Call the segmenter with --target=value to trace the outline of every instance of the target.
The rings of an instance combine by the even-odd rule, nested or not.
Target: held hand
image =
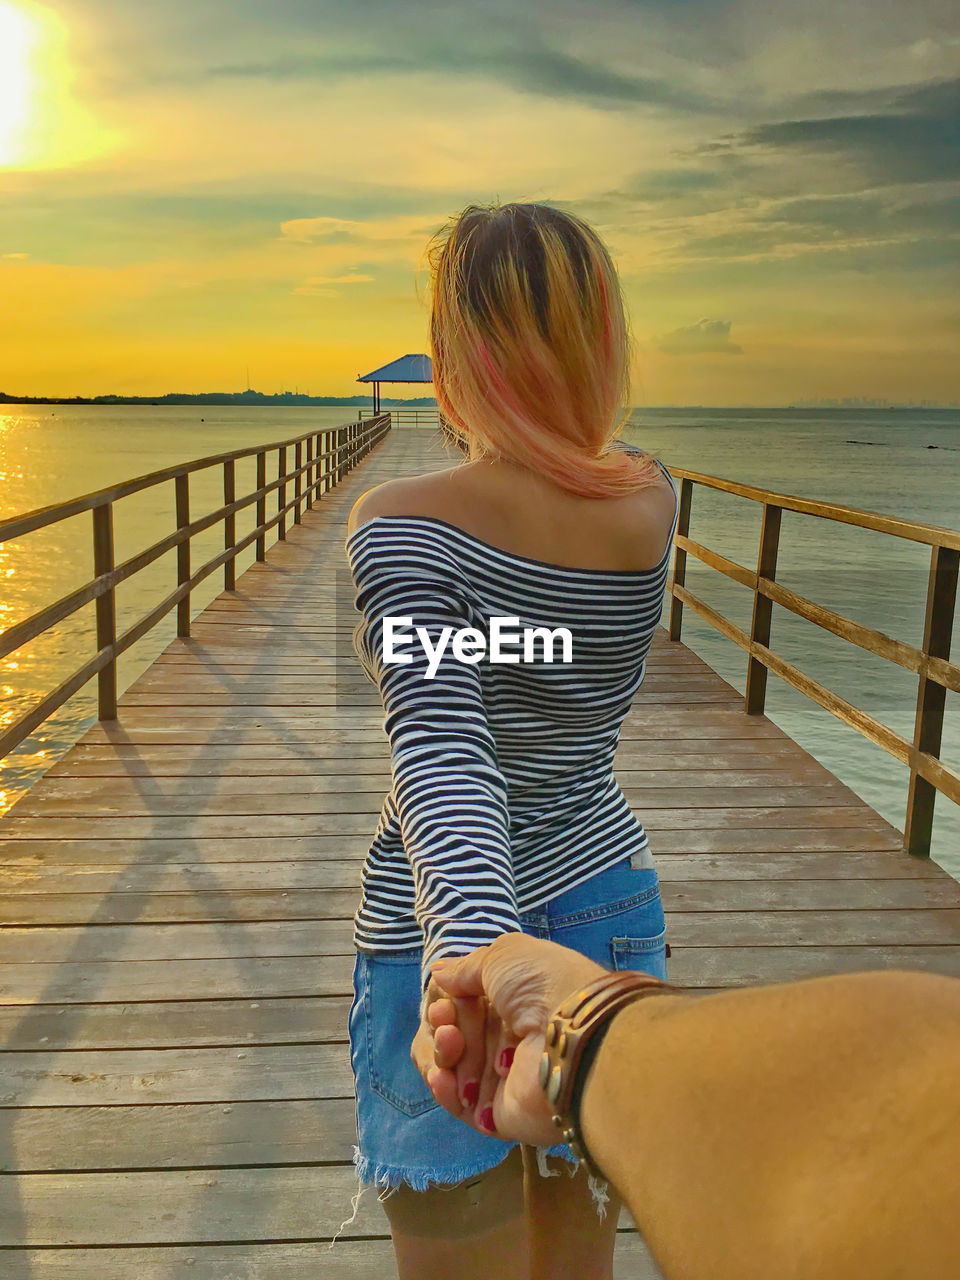
[[[411,1045],[410,1053],[413,1063],[425,1081],[430,1070],[436,1066],[437,1061],[435,1056],[434,1033],[432,1027],[425,1018],[420,1024]],[[429,1009],[430,1003],[444,998],[445,994],[437,985],[435,980],[432,976],[427,989],[425,1007]]]
[[[493,944],[434,968],[430,988],[441,987],[453,1000],[442,1000],[428,1007],[428,1019],[435,1029],[434,1040],[437,1067],[426,1076],[436,1100],[458,1118],[465,1119],[459,1104],[459,1078],[464,1057],[475,1063],[483,1048],[485,1060],[477,1112],[492,1107],[498,1137],[549,1146],[559,1140],[547,1102],[539,1085],[538,1074],[548,1017],[564,998],[607,971],[578,953],[551,942],[534,939],[520,932],[501,936]],[[482,1032],[476,1025],[465,1027],[457,1014],[468,998],[485,996],[489,1011]],[[502,1058],[503,1049],[514,1049],[512,1064]]]
[[[457,1074],[449,1073],[443,1104],[447,1110],[481,1132],[492,1133],[492,1101],[496,1086],[496,1078],[493,1073],[493,1054],[487,1052],[487,1037],[497,1038],[500,1023],[488,1010],[484,996],[469,996],[462,999],[450,999],[437,985],[434,977],[430,978],[425,1005],[428,1011],[446,1005],[449,1009],[449,1022],[457,1024],[448,1028],[460,1037],[456,1056]],[[422,1020],[411,1045],[411,1059],[428,1086],[430,1072],[447,1062],[435,1042],[434,1021]]]

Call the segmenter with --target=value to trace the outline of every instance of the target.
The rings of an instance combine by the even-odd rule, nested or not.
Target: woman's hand
[[[477,1121],[491,1109],[497,1137],[550,1146],[559,1140],[538,1076],[548,1017],[565,997],[608,971],[582,955],[551,942],[534,939],[522,933],[502,934],[491,946],[478,948],[469,955],[433,967],[430,991],[439,986],[451,998],[429,1003],[427,1014],[433,1033],[435,1065],[425,1076],[435,1098],[451,1113],[484,1132],[492,1131]],[[471,1117],[462,1104],[463,1080],[480,1065],[478,1102]],[[470,999],[486,998],[485,1017],[462,1020],[461,1011]]]
[[[411,1059],[425,1081],[430,1070],[436,1065],[433,1029],[425,1017],[420,1024],[411,1045]],[[445,992],[437,986],[435,979],[431,976],[423,1005],[423,1009],[428,1009],[431,1002],[445,997]]]
[[[493,1121],[491,1106],[496,1083],[492,1079],[492,1065],[487,1073],[488,1056],[486,1042],[488,1035],[496,1035],[499,1030],[499,1021],[488,1011],[486,999],[481,995],[452,1000],[437,984],[435,978],[431,977],[424,1006],[428,1011],[428,1017],[421,1022],[411,1045],[411,1058],[424,1080],[429,1086],[429,1073],[439,1065],[446,1065],[447,1059],[437,1054],[434,1028],[436,1024],[429,1020],[429,1008],[438,1008],[438,1001],[449,1010],[448,1019],[458,1027],[463,1037],[458,1047],[455,1075],[448,1085],[445,1106],[460,1119],[484,1132],[492,1133]]]
[[[426,1082],[431,1070],[436,1067],[434,1036],[433,1030],[427,1021],[421,1021],[411,1046],[411,1057],[414,1064]]]

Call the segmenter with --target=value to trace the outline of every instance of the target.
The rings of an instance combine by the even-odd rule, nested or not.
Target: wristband
[[[628,1005],[649,995],[664,994],[679,994],[678,989],[645,973],[636,971],[617,971],[608,973],[566,998],[558,1007],[548,1022],[545,1040],[546,1047],[541,1058],[539,1080],[552,1109],[552,1119],[579,1162],[593,1176],[605,1178],[586,1151],[579,1125],[579,1098],[596,1049],[615,1014]],[[598,1043],[587,1053],[595,1038]]]

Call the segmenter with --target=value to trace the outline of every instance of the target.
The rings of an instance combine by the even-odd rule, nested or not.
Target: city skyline
[[[960,399],[960,251],[960,28],[950,5],[926,0],[912,7],[786,2],[771,11],[757,0],[604,0],[519,12],[502,0],[472,6],[411,0],[401,16],[382,0],[345,5],[299,0],[271,7],[248,0],[159,0],[145,12],[107,0],[0,0],[0,281],[6,321],[0,346],[0,389],[34,395],[159,395],[172,386],[236,386],[247,363],[266,393],[311,385],[334,397],[355,394],[357,373],[404,350],[427,350],[426,244],[445,219],[470,202],[542,200],[582,215],[599,228],[619,267],[636,339],[633,403],[732,406],[857,399],[954,404]]]

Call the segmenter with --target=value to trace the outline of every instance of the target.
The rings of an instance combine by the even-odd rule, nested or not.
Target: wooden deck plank
[[[863,805],[821,805],[796,808],[788,803],[781,806],[717,807],[696,808],[682,804],[672,808],[644,809],[643,820],[648,833],[663,831],[801,829],[855,828],[875,832],[879,847],[897,848],[899,835],[878,815]],[[50,813],[20,817],[15,806],[3,827],[7,838],[77,838],[98,841],[104,838],[165,836],[169,838],[199,839],[223,836],[253,838],[248,813],[210,814],[178,814],[167,811],[149,816],[100,816],[95,813],[58,815]],[[381,806],[364,797],[355,801],[352,809],[341,812],[264,813],[271,835],[306,836],[320,834],[368,834]]]
[[[307,1280],[385,1280],[393,1274],[392,1247],[387,1239],[354,1240],[341,1238],[331,1250],[325,1243],[209,1245],[161,1248],[95,1249],[47,1249],[32,1251],[10,1251],[4,1254],[7,1280],[132,1280],[182,1280],[186,1277],[201,1280]],[[660,1275],[641,1241],[634,1233],[620,1232],[614,1267],[614,1280],[653,1280]]]
[[[386,788],[382,785],[342,786],[283,792],[281,801],[272,787],[234,788],[205,792],[192,789],[181,793],[177,787],[148,787],[116,780],[107,786],[77,786],[65,792],[53,782],[39,789],[34,799],[17,807],[24,817],[92,818],[174,816],[201,817],[242,815],[273,818],[281,806],[285,814],[378,814]],[[741,803],[736,812],[746,808],[817,807],[850,807],[872,813],[853,792],[837,783],[829,786],[738,786],[736,794]],[[622,789],[631,805],[641,813],[674,803],[682,809],[713,808],[729,812],[730,788],[689,786],[672,789],[623,781]]]
[[[228,796],[247,796],[252,789],[269,789],[271,796],[342,795],[346,786],[350,793],[373,792],[381,796],[390,784],[390,773],[382,768],[359,774],[348,772],[349,761],[342,761],[343,773],[283,774],[271,777],[268,784],[258,774],[236,774],[221,776],[212,773],[180,776],[168,781],[147,775],[137,777],[57,776],[44,779],[43,795],[48,802],[81,801],[85,806],[102,799],[106,802],[199,796],[205,801]],[[813,769],[802,764],[761,768],[691,769],[619,768],[614,772],[622,788],[665,789],[752,787],[772,788],[779,792],[792,787],[823,786],[836,793],[846,792],[825,770]],[[37,812],[40,800],[20,811]]]
[[[54,1172],[160,1168],[209,1168],[274,1164],[351,1163],[356,1136],[353,1098],[135,1105],[24,1108],[19,1112],[5,1149],[0,1151],[0,1171]]]
[[[79,1280],[168,1280],[188,1274],[200,1280],[384,1280],[392,1266],[385,1218],[371,1195],[333,1252],[323,1243],[351,1213],[353,1112],[346,1032],[353,960],[351,925],[363,857],[390,774],[377,692],[361,679],[351,650],[352,592],[342,557],[343,524],[354,496],[380,478],[446,463],[429,436],[396,433],[278,545],[195,621],[193,637],[175,641],[126,693],[118,723],[96,726],[33,788],[0,825],[0,1167],[26,1176],[0,1178],[0,1238],[5,1276]],[[891,965],[960,974],[960,889],[937,866],[901,855],[901,834],[766,718],[744,716],[737,691],[694,654],[658,633],[617,756],[617,777],[652,838],[669,919],[673,980],[695,991]],[[656,1274],[635,1234],[624,1231],[617,1250],[617,1280],[647,1280]]]
[[[353,1085],[346,1043],[222,1046],[208,1048],[141,1049],[11,1052],[0,1055],[0,1106],[97,1106],[297,1099],[351,1098]]]
[[[384,749],[354,750],[349,758],[339,758],[316,748],[278,745],[272,752],[256,745],[122,744],[91,744],[77,747],[49,770],[45,778],[89,776],[211,778],[270,776],[333,776],[385,771],[387,757]],[[744,739],[720,743],[685,741],[657,749],[655,753],[624,744],[618,754],[618,769],[672,773],[687,770],[764,770],[794,767],[823,768],[792,760],[791,744],[768,739],[762,740]]]
[[[0,1005],[0,1054],[11,1051],[134,1048],[160,1049],[230,1045],[344,1042],[350,998],[344,995],[228,1000],[166,1000],[162,1002],[70,1005],[49,1003],[28,1006]]]

